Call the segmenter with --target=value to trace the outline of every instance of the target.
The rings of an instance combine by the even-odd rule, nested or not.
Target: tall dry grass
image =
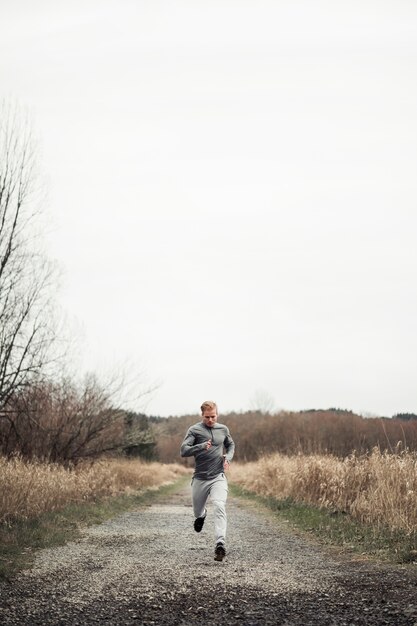
[[[8,460],[0,456],[0,523],[9,523],[14,520],[33,518],[47,512],[58,510],[69,504],[81,502],[162,485],[175,481],[180,476],[189,472],[187,468],[174,464],[146,463],[139,460],[116,459],[97,462],[91,465],[78,466],[73,469],[67,469],[57,464],[24,461],[19,458]]]
[[[351,455],[343,460],[329,455],[307,455],[289,456],[278,454],[265,457],[256,462],[234,465],[231,474],[232,481],[249,490],[261,495],[281,499],[290,498],[296,501],[345,512],[361,522],[378,526],[386,526],[393,530],[404,530],[411,533],[417,531],[417,454],[408,452],[391,454],[374,449],[369,455],[358,457]]]

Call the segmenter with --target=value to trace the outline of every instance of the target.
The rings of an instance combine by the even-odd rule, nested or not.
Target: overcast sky
[[[40,144],[40,164],[48,192],[48,250],[64,271],[58,300],[79,343],[79,368],[100,371],[125,365],[145,371],[147,382],[158,381],[160,387],[146,406],[147,413],[164,415],[196,412],[203,399],[216,399],[222,412],[249,408],[257,395],[273,398],[275,409],[346,408],[366,414],[384,415],[417,410],[417,3],[404,0],[251,0],[152,0],[0,1],[0,95],[28,107]]]

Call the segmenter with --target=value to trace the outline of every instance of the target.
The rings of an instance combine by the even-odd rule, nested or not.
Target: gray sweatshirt
[[[222,424],[216,423],[211,427],[206,426],[202,421],[190,427],[187,432],[181,446],[181,457],[195,456],[195,466],[194,477],[203,480],[209,480],[223,473],[224,449],[226,450],[226,459],[230,462],[234,456],[235,445],[227,427]],[[209,439],[212,441],[212,446],[207,451],[206,446]]]

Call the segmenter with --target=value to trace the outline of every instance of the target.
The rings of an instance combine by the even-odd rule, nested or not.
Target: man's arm
[[[228,429],[227,430],[227,434],[224,441],[224,446],[226,450],[225,460],[229,463],[230,463],[233,458],[235,449],[235,445],[233,440]]]
[[[187,432],[185,437],[182,443],[180,451],[181,457],[185,457],[194,456],[197,452],[209,447],[207,441],[200,444],[195,444],[195,436],[191,428]]]

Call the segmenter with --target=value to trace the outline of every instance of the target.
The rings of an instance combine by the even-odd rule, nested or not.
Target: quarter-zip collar
[[[204,427],[208,430],[209,430],[211,436],[211,440],[213,444],[214,443],[213,434],[213,428],[215,424],[214,423],[213,427],[208,426],[203,422]]]

